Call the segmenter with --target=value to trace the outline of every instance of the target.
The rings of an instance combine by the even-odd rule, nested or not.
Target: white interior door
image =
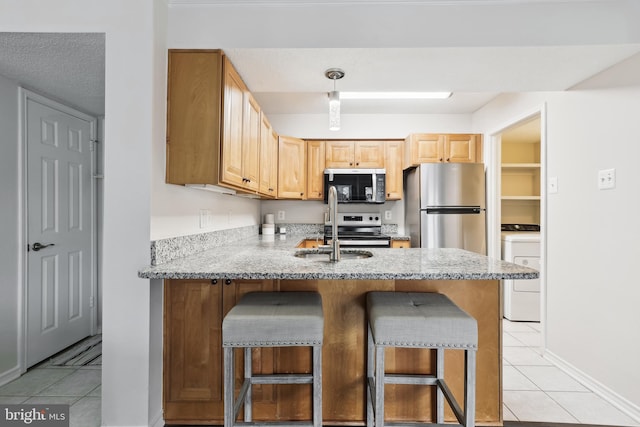
[[[92,330],[92,307],[94,283],[93,200],[94,195],[92,181],[93,150],[91,146],[95,129],[95,120],[43,100],[25,96],[25,132],[27,167],[26,175],[27,231],[28,253],[27,258],[26,323],[26,356],[27,368],[91,334]]]

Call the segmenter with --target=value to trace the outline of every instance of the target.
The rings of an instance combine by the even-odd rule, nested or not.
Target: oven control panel
[[[382,224],[381,217],[379,213],[338,213],[337,218],[337,225],[364,226],[369,227],[372,226],[381,226]],[[329,225],[332,223],[329,220],[325,221],[325,225]]]

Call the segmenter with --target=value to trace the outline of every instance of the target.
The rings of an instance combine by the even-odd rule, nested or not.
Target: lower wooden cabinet
[[[300,242],[297,246],[297,248],[313,248],[318,249],[319,245],[323,245],[324,241],[322,237],[317,239],[306,239]]]
[[[164,291],[164,358],[163,391],[164,418],[167,424],[223,424],[223,373],[222,342],[222,320],[243,294],[252,291],[267,291],[273,289],[273,280],[219,280],[166,280]],[[275,415],[273,386],[256,386],[254,393],[257,413],[266,417]],[[273,349],[254,350],[254,359],[256,372],[266,373],[273,370]],[[236,381],[239,388],[241,380],[242,354],[238,350],[236,364],[237,368]]]
[[[391,243],[391,248],[411,248],[410,241],[406,240],[392,240]]]

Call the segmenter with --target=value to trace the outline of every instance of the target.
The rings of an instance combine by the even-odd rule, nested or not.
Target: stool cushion
[[[476,320],[461,309],[446,296],[438,293],[369,292],[367,296],[368,318],[375,344],[384,346],[407,347],[442,348],[477,349],[478,336]]]
[[[323,330],[324,322],[321,296],[315,292],[255,292],[244,295],[241,299],[229,312],[223,320],[222,337],[224,347],[266,347],[289,346],[306,346],[321,345],[323,341]]]

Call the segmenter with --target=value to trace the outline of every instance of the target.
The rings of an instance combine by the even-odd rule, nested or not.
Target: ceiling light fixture
[[[325,71],[325,75],[328,79],[333,80],[333,91],[329,92],[328,96],[329,98],[329,130],[336,131],[340,129],[340,93],[336,89],[335,85],[337,80],[344,77],[345,73],[342,69],[336,68],[332,68]]]
[[[340,93],[340,99],[358,99],[363,100],[374,99],[382,99],[386,100],[393,99],[444,99],[448,98],[453,94],[450,92],[344,92]]]

